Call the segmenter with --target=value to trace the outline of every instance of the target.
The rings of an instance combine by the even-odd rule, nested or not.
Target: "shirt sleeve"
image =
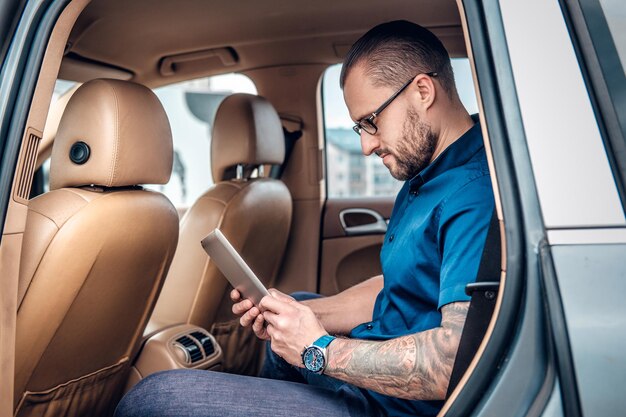
[[[466,184],[449,197],[443,204],[440,213],[438,235],[438,246],[441,259],[440,282],[440,288],[438,304],[439,309],[447,304],[462,301],[469,301],[470,297],[465,294],[465,288],[468,283],[475,282],[491,219],[495,206],[493,192],[489,176],[484,175]]]

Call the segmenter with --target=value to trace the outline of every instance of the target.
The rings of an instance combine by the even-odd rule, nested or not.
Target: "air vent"
[[[204,350],[206,357],[210,356],[211,355],[215,352],[215,349],[211,339],[207,334],[200,332],[195,332],[191,333],[192,338],[193,336],[201,344]]]
[[[29,196],[33,178],[36,162],[38,145],[42,135],[35,133],[34,129],[28,129],[27,134],[27,140],[23,148],[20,167],[19,177],[15,193],[15,201],[23,203],[27,203]]]
[[[202,360],[203,356],[202,352],[200,348],[193,339],[187,336],[183,336],[176,339],[177,343],[181,344],[188,353],[192,363]]]

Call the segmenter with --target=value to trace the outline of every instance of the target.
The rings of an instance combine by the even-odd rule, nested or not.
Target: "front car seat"
[[[223,100],[216,114],[211,143],[211,163],[213,178],[216,183],[193,204],[182,219],[178,249],[149,325],[147,333],[180,323],[197,325],[211,331],[224,350],[224,370],[240,373],[255,373],[258,362],[258,346],[252,333],[240,327],[232,313],[229,292],[231,287],[200,245],[201,240],[215,228],[219,228],[267,287],[272,285],[281,263],[290,229],[292,210],[291,195],[283,182],[270,178],[251,178],[252,174],[266,164],[282,164],[285,155],[284,139],[281,122],[273,106],[265,98],[247,94],[234,94]]]
[[[15,412],[16,416],[89,416],[110,415],[121,395],[130,365],[174,254],[178,237],[178,216],[171,202],[160,193],[143,190],[138,184],[165,184],[169,179],[172,168],[173,151],[171,132],[166,114],[157,97],[146,87],[129,82],[112,80],[93,80],[80,87],[69,102],[60,123],[53,147],[50,168],[50,191],[30,201],[20,264],[16,341]]]

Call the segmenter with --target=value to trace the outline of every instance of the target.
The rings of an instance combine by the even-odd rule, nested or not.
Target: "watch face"
[[[325,359],[324,355],[322,351],[319,347],[315,346],[310,346],[303,352],[303,362],[306,368],[311,371],[318,372],[325,367]]]

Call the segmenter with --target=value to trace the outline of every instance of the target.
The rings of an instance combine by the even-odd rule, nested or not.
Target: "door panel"
[[[613,388],[623,386],[626,381],[626,363],[623,359],[623,353],[626,348],[626,322],[622,319],[626,314],[626,306],[623,301],[623,296],[626,290],[626,273],[623,260],[626,255],[626,243],[609,244],[605,243],[606,237],[599,231],[599,239],[596,243],[556,245],[552,247],[552,255],[565,318],[582,410],[582,415],[622,416],[626,405],[626,398],[621,391]]]
[[[320,274],[320,294],[331,295],[346,289],[373,276],[381,274],[379,255],[386,230],[386,226],[392,210],[395,196],[369,198],[340,198],[327,200],[323,222],[323,233]]]

